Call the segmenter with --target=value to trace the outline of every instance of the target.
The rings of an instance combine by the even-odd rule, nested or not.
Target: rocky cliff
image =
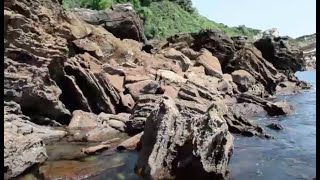
[[[249,136],[258,136],[262,138],[270,138],[263,128],[248,119],[253,114],[267,112],[270,116],[287,114],[290,106],[283,102],[270,102],[264,99],[278,92],[308,88],[307,84],[296,79],[292,73],[301,68],[301,51],[293,49],[284,39],[276,40],[261,40],[254,44],[248,42],[243,38],[230,38],[220,32],[210,30],[187,34],[180,34],[158,43],[144,43],[144,36],[135,13],[122,8],[103,11],[93,11],[83,10],[65,11],[56,0],[5,0],[4,23],[5,36],[4,71],[4,108],[5,112],[4,125],[4,157],[5,179],[14,178],[33,165],[44,162],[46,158],[45,142],[67,136],[74,141],[88,141],[101,142],[117,136],[121,133],[136,134],[144,131],[140,144],[140,154],[136,168],[137,174],[146,179],[183,179],[190,172],[196,178],[206,178],[229,179],[228,163],[232,155],[233,143],[233,133]],[[51,127],[65,127],[65,132]],[[272,57],[279,57],[278,61],[273,61]]]

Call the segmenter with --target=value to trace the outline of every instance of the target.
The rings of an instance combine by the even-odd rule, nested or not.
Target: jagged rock
[[[214,30],[203,30],[197,33],[185,34],[181,34],[173,36],[166,40],[172,44],[170,46],[179,50],[186,47],[189,47],[196,51],[200,51],[203,47],[204,48],[210,51],[214,56],[218,58],[220,62],[222,67],[224,67],[225,63],[227,62],[234,57],[235,48],[232,40],[224,34],[221,32]]]
[[[68,40],[72,40],[72,35],[69,29],[65,25],[64,21],[68,19],[62,7],[56,2],[41,2],[37,1],[27,2],[5,1],[5,8],[7,12],[5,16],[7,20],[5,25],[6,33],[5,37],[6,46],[4,54],[5,58],[4,63],[4,95],[7,101],[12,100],[20,104],[23,112],[33,119],[34,115],[56,120],[60,123],[66,124],[72,115],[59,99],[62,93],[55,82],[50,78],[48,66],[52,60],[57,59],[65,60],[68,56],[69,52],[68,45]],[[53,5],[49,10],[41,7]]]
[[[116,8],[112,10],[108,9],[99,11],[86,9],[73,9],[72,12],[78,15],[81,19],[90,24],[95,25],[102,25],[105,29],[113,34],[117,37],[123,39],[131,39],[142,42],[145,42],[146,40],[144,33],[143,23],[137,14],[133,11],[128,11],[121,8]]]
[[[268,36],[261,39],[257,40],[254,44],[261,52],[264,58],[273,64],[274,67],[281,70],[288,70],[292,73],[303,70],[304,64],[304,62],[302,58],[303,57],[303,53],[299,48],[298,46],[288,41],[290,40],[286,37],[272,37]]]
[[[215,77],[198,74],[192,73],[188,74],[187,73],[186,77],[188,80],[186,84],[193,84],[200,88],[198,89],[204,88],[211,93],[215,94],[218,93],[218,84],[220,80],[219,79]]]
[[[202,66],[193,66],[189,68],[187,72],[188,73],[192,73],[201,75],[205,75],[205,68]]]
[[[118,114],[119,115],[108,114],[101,112],[98,116],[98,121],[102,124],[107,124],[111,127],[119,131],[124,132],[126,129],[125,121],[126,123],[129,119],[130,114],[126,115]]]
[[[276,123],[272,123],[266,126],[269,128],[275,130],[283,130],[284,129],[280,124]]]
[[[267,115],[267,113],[264,109],[264,108],[259,105],[252,103],[236,103],[231,105],[231,109],[233,110],[235,114],[238,114],[244,117],[249,118],[256,115]]]
[[[182,53],[190,59],[192,60],[196,60],[196,59],[200,54],[201,53],[197,52],[190,48],[184,48],[180,50]]]
[[[135,105],[132,112],[133,112],[129,119],[130,120],[125,123],[127,127],[127,133],[132,134],[136,134],[141,132],[144,128],[144,126],[146,119],[154,109],[157,105],[159,101],[159,96],[155,95],[143,95],[141,96],[140,96]]]
[[[248,42],[248,38],[244,36],[234,36],[230,38],[233,40],[235,48],[238,50],[243,48]]]
[[[155,94],[159,86],[158,82],[153,80],[143,80],[145,81],[141,81],[134,83],[130,84],[126,84],[125,87],[127,88],[131,95],[132,95],[133,99],[137,100],[138,99],[140,95],[145,94]]]
[[[222,79],[218,81],[217,90],[226,94],[230,94],[229,95],[233,94],[234,86],[231,84],[232,82],[231,83]]]
[[[181,115],[173,100],[167,97],[163,97],[157,109],[153,111],[146,121],[146,127],[143,135],[141,139],[141,149],[139,153],[139,158],[135,169],[136,173],[146,179],[229,179],[229,171],[227,167],[233,150],[233,137],[228,131],[227,123],[214,107],[210,108],[206,113],[201,116],[194,116],[188,117]]]
[[[46,150],[44,145],[41,139],[37,136],[31,135],[26,136],[22,134],[11,132],[8,129],[4,131],[4,179],[7,179],[15,177],[23,172],[28,168],[37,163],[41,163],[45,161],[47,157]]]
[[[172,86],[168,85],[169,86],[163,85],[162,84],[160,88],[161,90],[162,92],[163,90],[163,94],[168,96],[172,98],[176,98],[178,96],[179,88],[177,87]]]
[[[131,111],[134,106],[135,102],[130,94],[126,94],[120,93],[121,102],[124,108],[123,111],[130,112],[131,112]]]
[[[104,71],[105,72],[111,75],[113,75],[124,76],[125,74],[124,70],[120,68],[114,67],[109,64],[103,64],[102,67]]]
[[[220,78],[222,77],[222,72],[220,63],[218,59],[212,55],[212,53],[205,49],[202,49],[201,51],[201,55],[199,55],[196,61],[196,65],[202,65],[205,69],[205,74],[208,75]]]
[[[188,69],[192,64],[191,60],[182,53],[178,51],[173,48],[169,48],[168,50],[164,50],[165,52],[163,53],[166,58],[174,60],[178,62],[179,63],[182,70],[183,71],[187,71]]]
[[[183,86],[181,87],[179,92],[178,93],[178,98],[189,101],[193,101],[204,105],[208,107],[211,105],[212,101],[218,101],[222,99],[222,98],[217,91],[218,90],[213,90],[206,86],[203,86],[190,81],[186,81],[188,82]]]
[[[124,76],[114,75],[112,75],[106,74],[106,76],[112,85],[118,93],[124,92],[125,88],[124,90]]]
[[[88,54],[84,54],[82,55],[78,55],[72,58],[68,59],[66,63],[64,68],[65,74],[70,76],[74,76],[77,84],[86,98],[90,107],[93,112],[97,114],[101,112],[107,112],[115,114],[118,106],[121,104],[119,95],[108,79],[107,74],[100,69],[94,69],[92,65],[95,62],[91,59],[96,59]],[[66,97],[65,101],[70,101],[72,97]],[[77,104],[72,106],[78,106]],[[76,110],[75,108],[71,110]],[[64,91],[68,91],[67,89]]]
[[[181,73],[182,71],[181,67],[177,64],[170,60],[169,60],[162,55],[156,54],[155,55],[146,53],[144,52],[137,52],[134,56],[134,63],[140,66],[143,66],[144,70],[142,71],[146,71],[148,72],[144,73],[141,72],[137,74],[133,74],[136,75],[141,74],[150,76],[151,71],[156,71],[160,69],[163,70],[167,70],[172,71],[176,73]]]
[[[233,71],[241,69],[246,71],[252,75],[256,81],[260,82],[265,88],[265,89],[268,93],[273,94],[278,83],[282,81],[285,77],[281,77],[280,73],[274,68],[272,64],[265,60],[262,56],[260,51],[253,46],[249,44],[242,48],[243,49],[237,51],[234,59],[230,60],[226,65],[223,71],[223,72],[228,73],[232,73]]]
[[[166,70],[158,70],[156,75],[156,79],[159,81],[170,84],[174,84],[179,86],[185,83],[186,83],[187,79],[184,78],[178,74],[172,71]]]
[[[78,52],[82,53],[83,52],[87,52],[93,56],[98,59],[100,59],[104,57],[103,53],[98,45],[94,42],[93,42],[86,38],[82,39],[78,39],[74,41],[73,42],[73,43],[76,47]]]
[[[246,71],[244,70],[237,70],[231,73],[233,81],[234,82],[236,83],[240,91],[244,92],[245,91],[246,91],[254,85],[256,81],[252,75]]]
[[[248,94],[249,93],[241,93],[243,94],[236,95],[237,100],[239,103],[243,103],[243,102],[256,104],[262,107],[267,111],[268,115],[272,116],[285,115],[291,112],[293,108],[286,102],[281,101],[276,103],[273,103],[256,96]]]
[[[254,136],[258,136],[262,138],[269,138],[273,137],[269,135],[264,132],[263,128],[257,125],[255,125],[247,119],[240,115],[234,113],[230,113],[234,110],[230,109],[229,108],[228,113],[224,114],[224,117],[228,124],[229,130],[231,132],[236,134],[240,134],[244,136],[250,137]]]

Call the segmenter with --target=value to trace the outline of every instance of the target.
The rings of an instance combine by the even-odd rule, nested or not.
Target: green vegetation
[[[145,32],[147,38],[164,38],[178,33],[185,32],[196,32],[203,29],[214,29],[219,30],[225,33],[230,36],[242,35],[246,36],[251,39],[260,32],[260,30],[249,28],[243,25],[238,27],[229,27],[221,23],[217,23],[209,20],[198,13],[192,6],[192,0],[120,0],[64,0],[64,6],[66,9],[73,8],[86,8],[99,10],[103,9],[110,8],[112,4],[119,3],[129,3],[133,4],[134,8],[144,22]]]
[[[299,45],[299,46],[304,48],[305,49],[314,49],[316,45],[316,33],[309,35],[305,35],[297,38],[293,40]]]

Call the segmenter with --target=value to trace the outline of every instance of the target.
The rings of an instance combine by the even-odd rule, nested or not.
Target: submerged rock
[[[269,128],[275,130],[282,130],[285,128],[281,127],[283,126],[277,123],[272,123],[266,126]]]

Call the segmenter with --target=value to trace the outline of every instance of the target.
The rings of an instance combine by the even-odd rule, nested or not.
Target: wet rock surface
[[[269,128],[275,130],[283,130],[284,129],[280,124],[276,123],[272,123],[266,126]]]

